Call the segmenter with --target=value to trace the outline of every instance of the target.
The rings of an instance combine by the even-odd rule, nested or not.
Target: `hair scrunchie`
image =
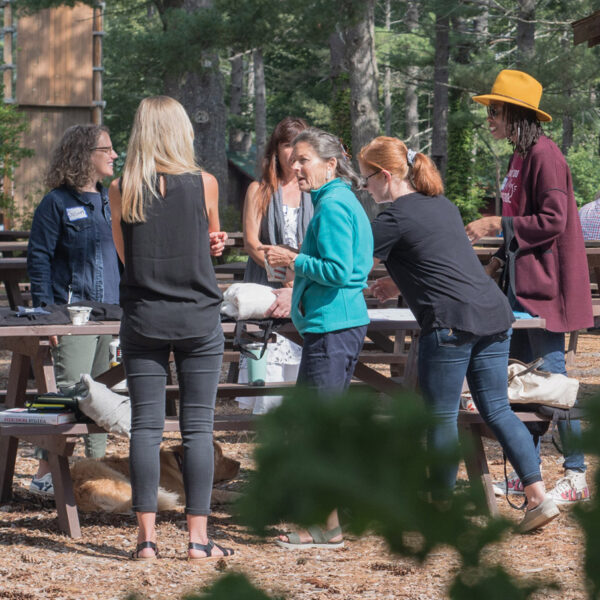
[[[416,157],[417,152],[411,149],[407,149],[407,162],[409,166],[413,166],[415,157]]]

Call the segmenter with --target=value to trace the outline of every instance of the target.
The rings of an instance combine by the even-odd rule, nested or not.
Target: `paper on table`
[[[411,310],[407,308],[395,308],[391,309],[369,309],[368,314],[371,321],[383,320],[400,321],[414,320],[414,316]]]

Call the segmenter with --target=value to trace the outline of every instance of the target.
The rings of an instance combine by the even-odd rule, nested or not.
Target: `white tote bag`
[[[569,409],[575,405],[579,386],[579,381],[561,374],[549,373],[536,369],[544,360],[539,359],[529,364],[523,363],[514,359],[510,359],[508,369],[508,396],[511,404],[540,404],[556,408]]]
[[[253,283],[234,283],[223,293],[223,303],[221,308],[221,312],[230,317],[237,320],[258,319],[265,318],[265,313],[277,299],[271,287]]]

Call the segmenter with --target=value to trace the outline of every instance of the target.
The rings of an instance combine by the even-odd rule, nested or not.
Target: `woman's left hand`
[[[291,309],[292,288],[281,288],[279,289],[274,289],[273,292],[277,298],[275,301],[267,311],[265,315],[266,317],[279,318],[285,318],[289,316]]]
[[[225,246],[225,242],[228,238],[228,233],[221,231],[215,231],[209,233],[210,247],[210,252],[211,256],[221,256],[224,250]]]
[[[262,245],[257,248],[265,253],[265,259],[271,266],[276,267],[282,266],[287,267],[293,262],[297,255],[295,252],[281,246],[267,245]]]
[[[484,217],[476,220],[468,224],[465,228],[466,233],[469,239],[472,244],[476,243],[481,238],[487,236],[496,236],[501,230],[502,226],[501,221],[501,217],[497,216],[491,216],[489,217]]]

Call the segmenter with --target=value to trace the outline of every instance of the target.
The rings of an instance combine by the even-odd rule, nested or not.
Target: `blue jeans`
[[[437,450],[454,447],[458,440],[457,420],[463,381],[466,375],[474,402],[482,417],[493,432],[525,486],[542,480],[532,438],[528,430],[510,408],[507,393],[507,370],[510,339],[510,332],[489,336],[479,336],[466,332],[443,328],[424,334],[420,337],[418,365],[419,384],[425,400],[437,421],[428,433],[428,445]],[[450,489],[454,486],[458,468],[458,464],[434,474],[436,479]]]
[[[180,390],[179,421],[184,450],[183,465],[183,477],[186,500],[186,513],[194,515],[210,515],[210,500],[214,473],[213,438],[214,408],[223,354],[224,338],[220,324],[208,336],[178,340],[162,340],[142,336],[122,323],[120,336],[124,364],[131,400],[131,412],[130,469],[133,499],[132,507],[135,512],[156,512],[160,469],[159,451],[164,427],[166,386],[170,352],[174,353]]]
[[[367,329],[367,325],[324,333],[305,333],[302,352],[302,356],[297,379],[297,384],[315,388],[321,392],[340,393],[348,388],[363,344]]]
[[[565,334],[538,329],[514,330],[510,350],[510,356],[527,363],[543,356],[544,360],[539,369],[544,371],[566,375],[565,356]],[[585,473],[586,467],[583,453],[573,448],[581,445],[581,425],[580,420],[571,420],[569,425],[565,420],[558,420],[558,429],[563,450],[564,459],[563,468]],[[535,449],[539,455],[539,438]]]

